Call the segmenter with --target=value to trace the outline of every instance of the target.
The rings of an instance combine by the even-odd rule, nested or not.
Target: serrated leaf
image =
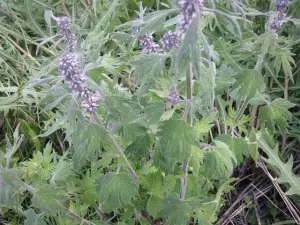
[[[217,70],[216,77],[216,93],[222,94],[226,91],[234,84],[235,80],[236,73],[235,70],[225,64],[224,64]]]
[[[274,64],[276,70],[276,74],[278,74],[280,71],[281,66],[283,69],[284,74],[289,77],[292,82],[294,82],[293,77],[293,69],[291,65],[291,64],[295,65],[295,62],[291,54],[292,53],[287,50],[286,49],[284,50],[280,49],[276,55],[275,59]]]
[[[216,221],[218,217],[217,212],[221,205],[222,195],[227,192],[231,190],[232,187],[230,185],[234,180],[235,182],[235,178],[230,178],[220,186],[216,194],[215,199],[209,202],[205,202],[205,204],[201,204],[201,207],[196,211],[196,215],[200,224],[207,225],[212,225]]]
[[[18,190],[18,186],[13,185],[13,183],[6,180],[0,178],[0,206],[3,207],[20,209],[21,207],[22,198],[21,194]],[[4,177],[2,176],[0,176],[0,177]]]
[[[108,136],[107,132],[102,126],[92,123],[90,124],[85,124],[85,126],[82,126],[80,131],[78,134],[77,140],[75,140],[74,146],[75,152],[73,156],[73,164],[75,169],[78,170],[80,169],[88,162],[94,161],[97,157],[94,156],[96,156],[98,151],[103,147],[107,150],[108,150],[112,149],[112,145]]]
[[[157,133],[158,140],[155,147],[158,155],[164,155],[164,159],[176,161],[183,162],[189,158],[191,151],[191,147],[195,140],[195,136],[193,128],[189,126],[181,120],[169,120],[167,121],[163,121],[159,127],[159,131]],[[153,159],[157,162],[156,159],[161,160],[158,158]]]
[[[51,183],[55,184],[55,182],[60,182],[64,181],[67,182],[75,178],[75,173],[73,169],[73,165],[72,162],[62,161],[60,161],[55,167],[54,172],[53,170],[50,182]]]
[[[244,157],[248,157],[250,154],[252,157],[253,153],[253,146],[252,144],[247,142],[245,138],[233,137],[229,135],[220,135],[218,138],[218,139],[228,145],[228,146],[234,153],[238,164],[242,163],[244,161]]]
[[[158,213],[162,210],[164,206],[161,198],[159,198],[155,196],[152,196],[148,199],[146,208],[150,215],[155,219],[158,217]]]
[[[140,182],[143,186],[151,195],[161,198],[163,197],[163,177],[161,173],[162,172],[156,171],[158,172],[150,173],[146,174],[145,176],[141,176],[140,178]]]
[[[287,120],[291,119],[292,115],[288,110],[289,109],[295,106],[296,105],[289,102],[290,101],[281,98],[277,98],[270,103],[262,107],[259,114],[259,118],[261,123],[266,123],[267,127],[271,130],[274,130],[276,124],[278,126],[280,130],[284,131],[287,127]]]
[[[236,78],[236,82],[234,84],[234,88],[238,88],[238,98],[239,100],[243,100],[247,97],[249,99],[253,98],[257,92],[261,92],[264,88],[265,87],[264,82],[264,80],[262,76],[258,71],[254,70],[247,69],[238,74]]]
[[[87,173],[83,178],[80,184],[81,188],[83,192],[81,196],[82,202],[91,206],[95,205],[99,199],[99,193],[96,188],[96,176],[93,174],[91,174]]]
[[[189,206],[186,202],[180,200],[179,195],[175,193],[173,193],[163,200],[162,205],[163,203],[163,208],[159,214],[161,217],[166,218],[166,221],[168,225],[187,225],[190,219],[191,208]]]
[[[29,209],[24,212],[26,219],[24,221],[24,225],[47,225],[47,224],[43,218],[43,215],[41,214],[37,214],[33,209]]]
[[[163,74],[164,64],[165,60],[165,56],[160,55],[156,54],[141,54],[138,59],[133,62],[133,66],[134,65],[136,69],[134,74],[137,85],[139,85],[139,92],[143,92],[152,87],[157,79]]]
[[[213,150],[207,151],[204,156],[204,162],[205,174],[207,178],[212,179],[220,180],[224,179],[228,179],[231,175],[233,171],[234,165],[233,163],[236,163],[236,159],[234,154],[233,153],[226,144],[220,141],[215,141],[217,147]]]
[[[213,122],[216,120],[216,113],[213,113],[204,117],[198,122],[195,124],[195,128],[194,128],[197,134],[200,139],[204,136],[203,135],[209,132],[212,126],[213,128],[214,124]]]
[[[133,158],[136,159],[140,158],[144,156],[149,152],[151,145],[151,139],[146,128],[142,127],[135,127],[134,132],[135,130],[135,137],[131,144],[127,146],[125,150],[128,155]]]
[[[300,195],[300,177],[295,175],[293,172],[293,157],[290,157],[288,161],[285,164],[279,157],[279,149],[277,144],[275,148],[271,148],[267,142],[265,137],[271,135],[266,133],[260,133],[256,136],[258,136],[257,142],[259,147],[267,154],[268,158],[264,158],[265,161],[273,166],[278,170],[274,171],[277,173],[278,177],[277,179],[278,183],[283,184],[289,184],[289,186],[286,190],[286,195]]]
[[[163,113],[160,119],[160,121],[164,121],[169,120],[171,119],[176,109],[177,108],[172,108],[164,112]]]
[[[45,186],[43,187],[39,187],[33,194],[33,196],[31,200],[31,206],[36,208],[42,211],[51,216],[54,216],[59,213],[63,211],[64,211],[63,205],[64,197],[58,193],[58,191],[55,187],[51,186]]]
[[[107,212],[113,211],[123,207],[123,206],[128,204],[138,195],[138,191],[139,187],[137,181],[132,178],[129,174],[122,172],[118,174],[113,173],[109,172],[103,176],[99,179],[98,184],[100,196],[100,202],[103,206],[104,211]]]
[[[146,106],[145,109],[146,120],[147,120],[149,125],[151,125],[155,124],[159,121],[161,117],[164,112],[165,105],[164,102],[160,101],[158,101]]]
[[[203,151],[201,151],[198,147],[194,146],[192,146],[191,153],[191,158],[189,162],[190,167],[192,168],[194,172],[192,173],[198,174],[198,172],[201,167],[203,163],[204,154]]]

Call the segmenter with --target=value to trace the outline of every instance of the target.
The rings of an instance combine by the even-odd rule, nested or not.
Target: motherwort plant
[[[96,110],[98,105],[97,102],[99,98],[96,94],[92,93],[86,86],[86,78],[75,51],[76,47],[76,38],[74,34],[70,31],[71,22],[70,18],[64,16],[62,17],[57,17],[56,21],[59,28],[59,34],[62,39],[66,42],[66,53],[63,54],[59,60],[59,64],[58,68],[61,75],[63,75],[65,80],[69,85],[73,93],[76,98],[80,97],[82,101],[82,108],[85,112],[90,113],[94,113]]]

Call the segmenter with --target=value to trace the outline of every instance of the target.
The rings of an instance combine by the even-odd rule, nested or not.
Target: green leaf
[[[253,98],[257,92],[261,92],[264,88],[265,87],[264,82],[264,80],[262,76],[259,72],[255,70],[247,69],[238,74],[236,78],[236,82],[234,84],[234,88],[238,88],[238,100],[245,100],[246,96],[249,99]]]
[[[198,79],[200,78],[200,71],[201,53],[201,49],[199,48],[195,48],[195,46],[199,46],[201,43],[201,33],[199,30],[200,26],[200,16],[196,16],[193,20],[185,36],[174,63],[174,67],[176,68],[176,72],[180,73],[185,72],[186,68],[188,67],[189,63],[193,63],[193,65],[195,69],[196,75],[195,73],[195,78]]]
[[[0,206],[3,207],[20,209],[21,207],[22,197],[18,186],[16,186],[11,182],[6,181],[8,180],[2,179],[1,178],[2,176],[0,175]]]
[[[216,76],[216,93],[222,94],[227,91],[233,85],[235,81],[236,71],[230,67],[223,63],[217,71]]]
[[[43,215],[41,214],[37,214],[34,210],[30,208],[31,209],[29,209],[24,212],[26,219],[24,221],[24,225],[47,225],[47,224],[43,218]]]
[[[159,212],[163,209],[164,205],[163,204],[162,199],[155,196],[151,195],[147,202],[147,206],[146,208],[149,213],[154,219],[158,218],[158,216]]]
[[[61,212],[64,211],[63,205],[64,197],[60,194],[59,194],[57,189],[55,187],[48,185],[50,186],[46,186],[40,187],[33,193],[33,196],[31,200],[31,206],[36,208],[42,211],[51,216],[55,216],[56,214]]]
[[[221,205],[222,198],[221,198],[224,193],[229,192],[232,188],[229,184],[236,180],[234,179],[236,178],[230,178],[220,186],[215,196],[215,200],[214,198],[212,201],[203,203],[200,208],[196,211],[196,215],[200,224],[207,225],[212,225],[216,221],[218,217],[217,212]]]
[[[135,130],[135,134],[136,134],[134,139],[130,145],[126,147],[125,152],[127,152],[129,156],[130,156],[135,159],[137,159],[144,156],[149,152],[151,145],[151,139],[146,128],[142,127],[135,127],[134,132]]]
[[[135,67],[135,73],[134,73],[137,85],[139,85],[139,92],[141,93],[152,87],[157,79],[162,76],[164,67],[164,63],[166,58],[166,56],[164,56],[156,54],[141,54],[138,59],[133,62],[133,64]]]
[[[276,74],[278,74],[280,71],[281,66],[285,75],[288,76],[291,81],[294,82],[293,75],[293,69],[291,65],[291,64],[295,65],[295,62],[292,56],[292,53],[286,49],[279,49],[276,55],[274,63],[274,66],[276,70]]]
[[[226,144],[220,141],[215,141],[217,147],[213,150],[207,151],[204,156],[204,162],[205,174],[207,178],[212,179],[220,180],[224,179],[228,179],[231,175],[233,171],[234,165],[233,163],[236,163],[236,159],[234,154],[233,153]]]
[[[64,182],[69,182],[69,181],[74,179],[76,174],[75,173],[73,169],[73,163],[71,162],[63,161],[61,160],[55,167],[54,171],[52,172],[52,176],[50,182],[50,183],[54,184],[57,182],[61,182],[66,181]]]
[[[189,126],[181,120],[169,120],[167,121],[163,121],[159,127],[159,131],[157,132],[157,136],[158,140],[155,147],[157,156],[165,156],[161,160],[165,159],[170,162],[173,161],[184,162],[190,157],[192,144],[195,143],[195,136],[193,128]],[[159,157],[154,157],[154,163],[158,163]],[[173,165],[170,165],[171,167],[167,166],[171,171]]]
[[[279,127],[280,130],[285,131],[287,128],[287,120],[291,120],[292,114],[287,110],[295,106],[296,105],[289,102],[290,101],[281,98],[277,98],[270,103],[262,107],[259,114],[259,118],[261,123],[266,123],[267,127],[271,130],[273,131],[275,127],[275,125]]]
[[[143,186],[151,195],[161,198],[163,197],[163,177],[161,173],[162,172],[156,171],[158,172],[150,173],[140,177],[140,182]]]
[[[96,177],[96,174],[91,174],[87,173],[83,178],[81,181],[80,185],[81,189],[83,192],[81,196],[82,202],[91,206],[97,205],[96,204],[99,199],[99,194],[96,188],[97,186],[95,181]]]
[[[187,225],[190,219],[191,209],[187,203],[183,201],[181,201],[178,194],[177,193],[173,193],[163,200],[162,205],[163,203],[163,208],[159,214],[161,217],[166,218],[166,221],[168,225]]]
[[[201,139],[202,139],[204,134],[207,134],[214,125],[214,123],[213,123],[216,119],[216,113],[210,113],[212,114],[203,117],[200,121],[196,123],[194,128],[196,132],[198,137]]]
[[[259,133],[257,136],[257,142],[259,147],[267,154],[268,158],[264,158],[265,161],[276,168],[276,173],[279,177],[275,180],[281,184],[289,184],[289,188],[288,186],[285,193],[287,195],[300,195],[300,177],[295,175],[293,172],[293,157],[290,157],[288,161],[285,163],[280,159],[279,154],[279,149],[277,144],[274,149],[268,144],[267,139],[271,138],[272,139],[271,135],[265,132],[263,133]]]
[[[139,187],[137,181],[132,178],[129,174],[122,172],[118,174],[113,173],[109,172],[100,178],[98,184],[99,189],[100,193],[100,202],[103,206],[104,211],[107,212],[113,211],[123,207],[125,205],[129,204],[132,200],[134,198],[138,195],[138,191]]]
[[[157,101],[151,104],[146,106],[145,109],[146,120],[147,120],[149,125],[151,125],[155,124],[159,121],[161,117],[164,112],[165,107],[165,103],[161,101]]]
[[[220,135],[218,138],[218,139],[228,145],[228,146],[234,153],[238,164],[242,163],[244,161],[244,157],[248,157],[250,155],[258,155],[256,154],[252,154],[256,151],[257,153],[257,147],[255,150],[255,146],[252,144],[247,142],[247,141],[245,138],[233,137],[229,135]]]
[[[77,137],[76,143],[74,143],[75,152],[73,156],[73,164],[75,169],[78,170],[82,168],[88,162],[94,161],[94,160],[98,158],[96,157],[99,150],[103,147],[107,150],[111,150],[112,148],[112,143],[111,143],[106,130],[100,125],[92,123],[88,124],[85,124],[85,126],[83,126],[78,134],[79,137]]]

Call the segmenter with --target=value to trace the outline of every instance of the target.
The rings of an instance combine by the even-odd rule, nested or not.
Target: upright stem
[[[112,142],[115,147],[116,150],[124,160],[128,169],[129,172],[133,179],[137,180],[138,178],[138,177],[135,171],[131,165],[124,152],[122,148],[118,143],[112,134],[108,131],[107,132],[109,138]],[[93,114],[94,119],[98,122],[99,125],[101,125],[100,121],[96,114]]]
[[[289,76],[287,75],[285,75],[285,79],[284,94],[284,99],[287,100],[288,100],[288,96],[289,82]],[[281,152],[282,156],[285,152],[285,148],[287,139],[287,134],[285,133],[283,133],[282,136]]]
[[[190,63],[189,67],[186,72],[186,88],[187,92],[186,105],[185,111],[184,113],[183,120],[191,126],[192,125],[191,108],[192,89],[193,69],[192,63]],[[185,198],[187,187],[187,180],[188,172],[189,160],[186,160],[183,165],[183,175],[181,179],[181,186],[180,199],[182,200],[186,199]]]

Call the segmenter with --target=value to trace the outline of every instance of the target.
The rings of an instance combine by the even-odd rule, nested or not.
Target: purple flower
[[[161,45],[163,49],[168,51],[173,48],[179,46],[179,36],[176,32],[168,31],[169,32],[165,33],[160,41]]]
[[[100,98],[90,91],[86,86],[86,78],[82,68],[78,59],[75,53],[76,45],[76,39],[75,35],[71,32],[70,28],[71,24],[71,20],[67,17],[59,17],[56,19],[59,29],[59,33],[62,38],[67,44],[67,54],[63,55],[59,60],[59,64],[58,68],[60,73],[64,76],[65,80],[68,84],[76,98],[80,98],[82,101],[82,109],[86,112],[90,113],[94,113],[99,105],[97,103]]]
[[[274,3],[277,11],[279,12],[283,12],[287,9],[289,2],[289,0],[274,0]]]
[[[203,0],[179,0],[179,7],[181,16],[180,17],[179,25],[180,29],[186,31],[189,27],[194,17],[201,12],[201,10],[203,7]]]
[[[59,71],[64,77],[75,96],[76,97],[80,97],[82,100],[82,107],[85,112],[91,113],[95,112],[98,105],[97,102],[99,100],[86,86],[85,80],[86,82],[86,80],[82,70],[80,66],[80,63],[75,54],[71,52],[67,54],[60,58],[59,65]]]
[[[140,37],[139,38],[139,43],[142,47],[143,48],[143,52],[147,54],[153,53],[157,53],[159,50],[159,45],[154,42],[152,35],[148,34],[144,35]]]
[[[286,17],[286,14],[283,12],[279,12],[275,13],[270,19],[269,22],[269,26],[270,30],[275,31],[273,32],[277,32],[283,25],[283,22]]]
[[[71,19],[65,16],[61,16],[63,17],[57,17],[56,22],[57,20],[57,24],[60,29],[60,30],[65,31],[70,29],[71,23]]]
[[[170,91],[167,96],[166,98],[167,102],[171,104],[171,105],[175,105],[179,103],[180,103],[180,95],[175,91]]]
[[[59,65],[59,71],[65,78],[65,79],[69,84],[72,90],[77,96],[82,94],[85,88],[85,77],[82,73],[82,69],[81,69],[79,61],[74,53],[69,53],[64,56],[60,58]]]
[[[59,17],[56,19],[59,29],[59,33],[63,40],[66,41],[67,45],[67,48],[69,52],[75,52],[76,44],[76,36],[72,33],[70,29],[71,23],[71,22],[70,18],[66,17]]]
[[[90,94],[87,98],[86,97],[82,103],[82,107],[85,112],[90,113],[94,113],[97,109],[98,105],[97,103],[99,99],[99,97],[93,94]]]

